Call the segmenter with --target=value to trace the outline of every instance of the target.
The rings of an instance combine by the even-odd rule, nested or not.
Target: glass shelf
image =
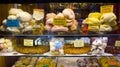
[[[49,52],[42,54],[25,54],[19,53],[15,51],[11,52],[3,53],[0,53],[0,56],[34,56],[38,57],[36,56],[45,57],[95,57],[108,56],[113,56],[113,54],[105,53],[101,55],[95,55],[81,54],[75,54],[77,55],[71,54],[67,54],[60,56],[56,55],[54,56],[49,53],[51,52]]]

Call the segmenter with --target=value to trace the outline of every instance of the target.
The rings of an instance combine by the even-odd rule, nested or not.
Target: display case
[[[21,3],[3,4],[0,4],[0,57],[0,64],[4,67],[120,67],[120,54],[119,56],[120,50],[120,18],[120,4],[118,3],[97,3],[85,2],[63,3],[58,3],[51,2],[49,3],[29,3],[25,4]]]

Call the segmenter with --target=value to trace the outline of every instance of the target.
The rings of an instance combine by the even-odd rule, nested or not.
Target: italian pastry
[[[17,45],[14,45],[15,50],[20,53],[27,54],[42,54],[48,52],[50,50],[49,47],[50,46],[43,46],[31,47],[26,47],[22,46],[18,47]]]
[[[86,57],[88,58],[82,57],[84,58],[80,58],[76,61],[78,66],[79,67],[100,67],[98,62],[97,58],[93,57]]]
[[[94,13],[89,13],[88,17],[81,23],[83,24],[87,24],[88,25],[87,29],[88,33],[91,32],[101,34],[107,33],[117,30],[117,24],[116,20],[117,18],[115,14],[113,13],[104,13],[102,14],[98,12],[92,12]]]
[[[58,58],[57,67],[78,67],[77,63],[76,62],[78,59],[78,57],[60,57]],[[74,59],[73,60],[73,58],[74,58]]]
[[[64,44],[63,49],[64,49],[64,53],[67,54],[84,54],[89,52],[91,48],[91,46],[87,44],[86,43],[84,47],[74,47],[74,45],[72,44]]]
[[[90,57],[88,58],[87,59],[87,63],[86,67],[100,67],[98,62],[97,59],[98,58]]]
[[[109,57],[103,57],[99,58],[98,62],[100,63],[102,67],[119,67],[120,66],[120,62],[116,56],[113,56]]]
[[[76,60],[78,67],[86,67],[87,62],[85,58],[78,58],[80,59],[77,59],[77,62]]]
[[[56,59],[48,58],[42,58],[39,60],[38,61],[35,67],[56,67],[57,65],[56,61],[53,61]]]
[[[96,55],[100,55],[105,53],[105,49],[107,45],[108,38],[106,37],[102,37],[104,38],[97,38],[92,42],[92,46],[91,50],[88,54]]]
[[[10,32],[16,34],[18,34],[23,33],[23,34],[28,32],[32,33],[32,29],[33,29],[35,24],[37,20],[34,19],[31,14],[27,12],[22,10],[23,9],[11,8],[8,12],[8,17],[2,21],[2,26],[1,24],[0,29],[1,31]],[[16,26],[10,26],[12,27],[8,26],[8,22],[7,21],[9,20],[17,20],[18,22],[17,28]],[[43,27],[42,29],[39,30],[44,30],[44,27],[44,26],[42,25],[39,26]],[[11,22],[10,25],[13,25],[15,23]]]
[[[37,62],[37,57],[20,57],[18,61],[16,61],[14,65],[11,67],[34,67],[36,62]]]
[[[85,54],[89,52],[90,52],[91,48],[90,44],[89,46],[90,42],[90,38],[88,37],[81,37],[81,38],[77,40],[78,39],[74,40],[65,40],[65,43],[63,47],[65,55],[66,54]],[[79,40],[78,46],[75,46],[75,41],[77,41],[78,42]]]
[[[12,52],[14,50],[12,45],[12,41],[9,39],[4,38],[0,38],[0,52]]]
[[[57,13],[59,14],[51,13],[46,14],[46,24],[45,22],[46,26],[45,24],[45,30],[53,32],[68,32],[69,30],[73,31],[77,30],[78,24],[77,20],[75,20],[75,15],[73,10],[69,8],[64,9],[62,12]],[[54,24],[54,19],[65,19],[66,20],[66,24],[64,25],[59,25],[61,26]]]

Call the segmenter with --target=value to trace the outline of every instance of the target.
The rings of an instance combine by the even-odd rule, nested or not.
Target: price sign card
[[[84,41],[82,40],[75,40],[74,43],[74,47],[84,47]]]
[[[33,40],[31,39],[24,39],[24,46],[33,46]]]
[[[35,20],[40,20],[44,18],[44,9],[33,9],[33,18],[35,18]]]
[[[19,20],[7,20],[6,24],[8,28],[9,27],[19,27],[19,22],[20,24]]]
[[[118,41],[115,41],[115,46],[116,46],[120,47],[120,41],[116,40]]]
[[[53,21],[53,25],[62,26],[66,26],[67,22],[65,18],[55,18]]]
[[[104,5],[106,6],[101,6],[100,8],[100,12],[103,13],[113,12],[113,10],[114,6],[112,5]]]

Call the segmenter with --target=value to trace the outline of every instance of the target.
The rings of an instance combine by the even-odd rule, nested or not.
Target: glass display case
[[[120,4],[118,3],[91,3],[87,2],[77,3],[60,3],[56,2],[58,3],[31,3],[23,4],[19,3],[7,4],[0,4],[0,66],[5,67],[120,67],[120,54],[119,56],[120,50]]]

